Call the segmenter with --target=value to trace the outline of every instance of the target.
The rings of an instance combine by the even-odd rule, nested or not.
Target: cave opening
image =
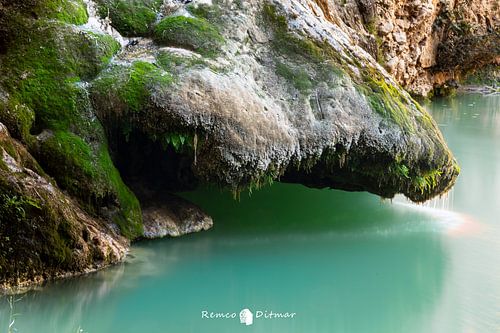
[[[173,192],[195,190],[199,183],[192,170],[192,166],[194,162],[194,153],[187,147],[182,147],[177,150],[171,145],[162,144],[159,140],[152,140],[150,136],[139,130],[135,129],[126,134],[119,131],[108,132],[109,147],[114,162],[121,175],[123,180],[135,194],[141,202],[147,201],[159,196],[163,196]]]

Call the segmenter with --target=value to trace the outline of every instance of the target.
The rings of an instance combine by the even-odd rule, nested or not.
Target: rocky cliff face
[[[76,0],[34,0],[24,3],[2,0],[0,8],[0,118],[32,164],[11,168],[17,155],[3,148],[2,170],[2,213],[22,207],[21,219],[35,226],[45,219],[53,226],[32,237],[36,239],[53,235],[62,239],[66,261],[50,261],[54,271],[85,271],[96,262],[90,254],[91,240],[79,232],[91,225],[110,237],[99,238],[99,252],[120,248],[114,256],[104,255],[103,265],[120,259],[124,250],[118,232],[129,239],[188,232],[209,228],[213,222],[197,208],[173,198],[163,192],[195,188],[199,182],[208,182],[233,191],[236,195],[245,188],[255,189],[278,180],[303,183],[309,186],[371,192],[387,198],[401,192],[413,201],[422,202],[446,191],[453,185],[459,170],[434,121],[375,59],[369,35],[362,35],[366,25],[337,4],[332,7],[328,2],[303,0],[243,1],[152,1],[99,0],[95,3]],[[57,196],[37,196],[36,189],[26,190],[18,173],[38,174]],[[39,210],[60,206],[61,200],[71,200],[70,209],[78,216],[61,221],[39,216]],[[2,279],[12,281],[28,280],[46,271],[46,265],[33,266],[30,275],[25,275],[22,264],[4,272]],[[0,237],[19,243],[23,239],[13,224],[16,218],[3,218]],[[379,14],[367,3],[356,7],[365,20]],[[2,251],[0,258],[8,264],[15,256]],[[35,242],[28,246],[36,253],[42,246]]]
[[[375,57],[401,85],[415,95],[427,96],[437,88],[437,92],[447,84],[464,80],[467,76],[489,64],[493,64],[492,73],[500,64],[500,4],[494,0],[469,1],[463,0],[436,0],[414,1],[374,0],[358,0],[336,1],[318,0],[322,7],[341,26],[352,35],[356,35],[359,45],[363,47]]]

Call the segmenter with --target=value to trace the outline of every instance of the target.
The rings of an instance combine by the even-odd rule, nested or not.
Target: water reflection
[[[430,316],[440,296],[446,272],[446,253],[441,238],[435,231],[440,228],[431,214],[386,202],[368,194],[313,190],[296,185],[278,184],[236,202],[227,194],[208,189],[185,195],[205,208],[218,221],[213,231],[178,239],[138,243],[126,263],[92,275],[52,284],[40,291],[30,292],[17,306],[22,315],[16,324],[20,332],[75,332],[80,325],[86,332],[164,332],[165,326],[172,332],[237,332],[244,329],[259,332],[347,331],[352,332],[401,332],[401,326],[408,332],[419,332],[423,318]],[[243,308],[298,312],[296,319],[287,321],[280,320],[256,321],[252,328],[240,327],[239,321],[201,320],[200,311],[204,309],[215,311],[238,311]],[[5,327],[4,304],[1,308]]]

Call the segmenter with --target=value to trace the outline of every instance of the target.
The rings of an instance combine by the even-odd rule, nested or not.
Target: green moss
[[[223,12],[220,6],[216,4],[209,5],[207,4],[189,4],[186,8],[192,15],[198,17],[196,18],[204,19],[212,23],[217,24],[222,23],[223,17]]]
[[[93,82],[92,90],[96,95],[105,100],[109,98],[113,100],[112,107],[115,110],[100,110],[111,113],[117,111],[126,113],[129,112],[137,112],[141,110],[146,103],[150,95],[150,88],[156,85],[167,87],[173,83],[173,76],[148,62],[136,61],[129,67],[119,66],[115,66],[106,72]],[[111,104],[103,101],[102,105],[109,105]]]
[[[400,90],[392,85],[387,83],[384,79],[378,79],[375,77],[369,77],[367,85],[370,90],[364,90],[365,94],[368,98],[370,104],[375,111],[385,118],[391,119],[395,123],[408,132],[414,132],[414,128],[412,120],[410,116],[410,111],[407,106],[402,102],[410,103],[401,94]]]
[[[431,170],[421,175],[415,176],[412,181],[414,188],[422,194],[429,193],[433,191],[439,184],[439,180],[443,172],[439,170]]]
[[[296,69],[289,66],[281,62],[277,62],[276,67],[276,73],[284,78],[292,84],[295,88],[301,92],[306,92],[310,91],[313,87],[313,83],[312,83],[310,78],[308,72],[300,68]]]
[[[45,140],[42,146],[42,153],[43,157],[41,161],[45,165],[52,171],[52,175],[56,178],[60,186],[72,193],[77,193],[81,188],[81,180],[84,179],[90,180],[97,175],[94,167],[92,155],[92,150],[86,142],[78,136],[70,132],[62,131],[57,131],[49,139]]]
[[[88,15],[85,3],[81,0],[46,0],[44,1],[40,1],[38,5],[32,10],[39,16],[57,20],[68,23],[75,24],[85,24],[88,20]]]
[[[142,218],[141,208],[139,202],[135,196],[125,184],[124,184],[118,171],[114,166],[107,148],[104,144],[99,151],[98,166],[102,173],[102,174],[110,184],[119,201],[121,210],[120,213],[113,217],[114,222],[119,226],[122,234],[129,239],[134,239],[143,235]]]
[[[118,205],[113,218],[127,237],[135,238],[141,235],[141,215],[139,202],[122,181],[109,156],[103,128],[93,114],[87,93],[79,81],[83,79],[90,80],[109,63],[110,59],[121,47],[112,37],[85,32],[73,31],[71,27],[54,22],[48,23],[39,22],[25,28],[34,28],[31,33],[23,37],[32,42],[21,42],[2,56],[0,83],[10,94],[12,100],[17,101],[36,113],[35,131],[48,130],[52,131],[52,135],[46,134],[44,139],[30,142],[30,149],[45,169],[56,181],[60,187],[80,200],[86,210],[92,213],[99,213],[100,207]],[[28,133],[32,123],[21,126],[23,133]]]
[[[191,57],[181,56],[175,54],[167,51],[160,51],[156,58],[156,63],[162,68],[166,71],[170,73],[180,73],[182,70],[196,66],[208,66],[207,62],[203,59],[195,57]]]
[[[16,138],[28,142],[30,135],[30,130],[35,119],[35,115],[32,109],[31,109],[25,105],[20,103],[13,99],[9,99],[5,102],[0,101],[0,122],[7,126],[9,130],[11,135]]]
[[[15,147],[12,142],[8,141],[2,141],[4,142],[0,142],[0,147],[4,149],[6,153],[10,155],[12,158],[17,159],[18,155]],[[1,159],[1,155],[0,157]]]
[[[30,42],[22,41],[14,47],[10,48],[8,53],[1,58],[2,65],[0,82],[10,93],[13,99],[23,104],[36,112],[36,121],[42,128],[63,129],[71,125],[76,107],[75,102],[78,90],[74,83],[82,79],[88,79],[96,75],[109,61],[111,57],[120,47],[115,40],[108,36],[84,32],[76,33],[72,31],[67,26],[55,23],[38,23],[33,26],[29,25],[25,29],[33,29],[33,33],[24,37]],[[23,122],[22,131],[26,132],[29,122]]]
[[[41,144],[41,150],[38,154],[40,161],[56,180],[59,186],[80,199],[87,209],[92,212],[97,212],[99,205],[115,197],[119,204],[120,211],[112,217],[117,224],[123,235],[132,239],[138,237],[142,234],[142,221],[139,203],[134,195],[123,182],[110,157],[106,144],[101,142],[96,149],[82,138],[70,132],[64,131],[57,131]]]
[[[208,57],[215,57],[220,50],[224,40],[222,36],[216,27],[204,19],[194,18],[182,16],[168,17],[160,21],[155,28],[154,34],[154,38],[156,42],[164,45],[181,47],[189,49]]]
[[[3,160],[1,156],[0,159],[0,171],[7,171],[9,170],[8,167]]]
[[[302,38],[290,32],[288,28],[288,23],[286,17],[278,14],[276,7],[270,4],[265,4],[263,13],[264,19],[274,32],[275,37],[272,41],[272,45],[276,52],[282,55],[286,55],[290,57],[299,57],[307,59],[309,62],[322,63],[328,60],[331,55],[328,48],[323,48],[315,42],[306,38]]]
[[[3,236],[0,243],[0,261],[3,265],[0,274],[2,278],[14,275],[21,271],[26,271],[32,274],[35,267],[39,270],[45,268],[68,267],[71,263],[72,253],[71,246],[73,242],[71,238],[72,227],[69,222],[59,215],[53,212],[49,206],[36,199],[12,189],[2,181],[0,176],[0,235]],[[30,239],[30,246],[26,246],[26,239]],[[22,266],[16,263],[23,262]]]
[[[275,53],[275,58],[276,73],[286,79],[302,93],[306,93],[314,88],[321,82],[325,82],[328,86],[333,87],[347,75],[340,65],[338,65],[341,61],[337,54],[329,45],[316,42],[309,39],[300,37],[289,31],[286,17],[277,13],[276,7],[268,4],[264,6],[263,17],[266,25],[270,27],[275,35],[272,41],[272,46]]]
[[[101,18],[110,17],[113,27],[119,31],[122,35],[129,36],[148,36],[155,21],[161,5],[164,1],[160,0],[137,0],[133,1],[125,0],[98,0],[98,13]]]
[[[286,17],[279,14],[275,6],[268,4],[264,6],[264,20],[274,31],[273,47],[277,55],[297,65],[309,64],[310,68],[308,72],[315,73],[311,80],[314,85],[320,82],[327,82],[332,88],[332,82],[336,82],[335,78],[342,78],[349,74],[360,92],[367,97],[372,109],[384,117],[391,120],[404,130],[410,132],[415,131],[411,116],[410,105],[416,103],[401,94],[402,88],[398,88],[389,84],[378,70],[369,66],[362,66],[354,60],[345,59],[326,42],[320,43],[297,35],[289,31],[288,24]],[[293,72],[282,70],[283,75],[293,78]],[[356,67],[360,69],[361,77],[353,72],[351,67]],[[298,81],[304,84],[304,79]],[[427,113],[422,110],[423,115]]]

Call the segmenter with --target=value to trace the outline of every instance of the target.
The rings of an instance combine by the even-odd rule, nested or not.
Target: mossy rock
[[[152,64],[141,61],[137,61],[129,66],[115,65],[106,71],[92,83],[91,91],[94,104],[103,119],[110,115],[123,115],[140,111],[147,105],[151,92],[155,86],[162,87],[169,87],[174,81],[173,76]]]
[[[156,42],[162,45],[180,47],[194,51],[208,57],[215,57],[221,49],[224,39],[217,28],[205,19],[181,16],[172,16],[161,20],[156,26],[154,32],[154,38]]]
[[[204,19],[214,24],[223,24],[224,16],[225,13],[222,6],[218,5],[215,0],[212,5],[200,3],[196,4],[189,4],[186,8],[187,11],[194,16],[201,19]]]
[[[88,20],[88,15],[86,5],[83,0],[46,0],[44,1],[40,1],[38,5],[33,8],[33,10],[38,16],[50,19],[53,19],[68,23],[80,25],[86,23]]]
[[[415,132],[411,113],[421,113],[424,125],[428,125],[426,112],[419,108],[417,103],[403,93],[403,89],[388,82],[377,69],[369,65],[362,66],[354,60],[349,60],[343,57],[326,42],[322,43],[291,32],[288,26],[288,21],[286,17],[280,14],[276,7],[268,4],[263,7],[263,18],[274,34],[272,45],[276,55],[276,73],[283,77],[300,91],[306,93],[311,90],[312,85],[324,81],[331,87],[332,74],[339,78],[347,77],[354,82],[359,92],[367,98],[373,110],[386,119],[396,124],[405,132]],[[279,61],[285,57],[293,66]],[[361,73],[354,73],[352,68],[359,68]],[[305,63],[309,69],[307,71],[302,68]],[[311,81],[311,72],[317,73]]]
[[[101,18],[110,17],[112,26],[119,31],[122,35],[130,37],[135,36],[147,36],[150,34],[152,26],[156,20],[160,7],[163,2],[162,0],[136,0],[132,1],[126,0],[98,0],[98,13]]]
[[[138,201],[121,179],[110,158],[103,128],[94,115],[82,80],[90,80],[107,66],[111,58],[120,48],[119,43],[110,36],[83,31],[55,21],[50,22],[23,20],[24,30],[18,36],[20,42],[9,47],[8,52],[0,57],[2,63],[0,82],[9,96],[8,101],[0,106],[0,118],[5,120],[16,136],[28,145],[45,170],[55,179],[58,185],[80,200],[85,209],[94,214],[100,214],[103,207],[111,208],[115,212],[109,215],[120,227],[123,234],[132,239],[142,234],[141,213]],[[44,134],[36,138],[29,133]],[[31,118],[35,112],[35,123]]]
[[[35,115],[32,109],[21,103],[13,99],[6,97],[4,100],[0,99],[0,122],[6,125],[10,129],[11,133],[15,138],[26,141],[30,141],[30,130],[33,124],[35,119]]]
[[[75,109],[76,82],[93,77],[106,66],[112,56],[121,46],[110,36],[74,30],[66,25],[54,22],[27,22],[24,27],[33,31],[20,37],[19,43],[9,48],[7,53],[0,57],[1,69],[0,84],[6,89],[13,99],[27,106],[36,113],[36,122],[38,127],[54,129],[66,128],[74,123],[72,119],[74,115],[71,111]]]
[[[161,50],[156,56],[156,64],[169,73],[174,75],[179,74],[188,69],[194,67],[205,67],[209,66],[206,60],[200,57],[181,55],[176,54],[169,51]]]
[[[116,247],[118,238],[113,232],[96,222],[95,218],[82,211],[77,203],[53,185],[52,181],[41,169],[37,162],[20,143],[10,137],[4,125],[0,123],[0,287],[58,276],[63,274],[81,272],[113,263],[121,258],[120,249]],[[10,156],[5,159],[5,153]],[[105,232],[107,237],[101,237]]]

